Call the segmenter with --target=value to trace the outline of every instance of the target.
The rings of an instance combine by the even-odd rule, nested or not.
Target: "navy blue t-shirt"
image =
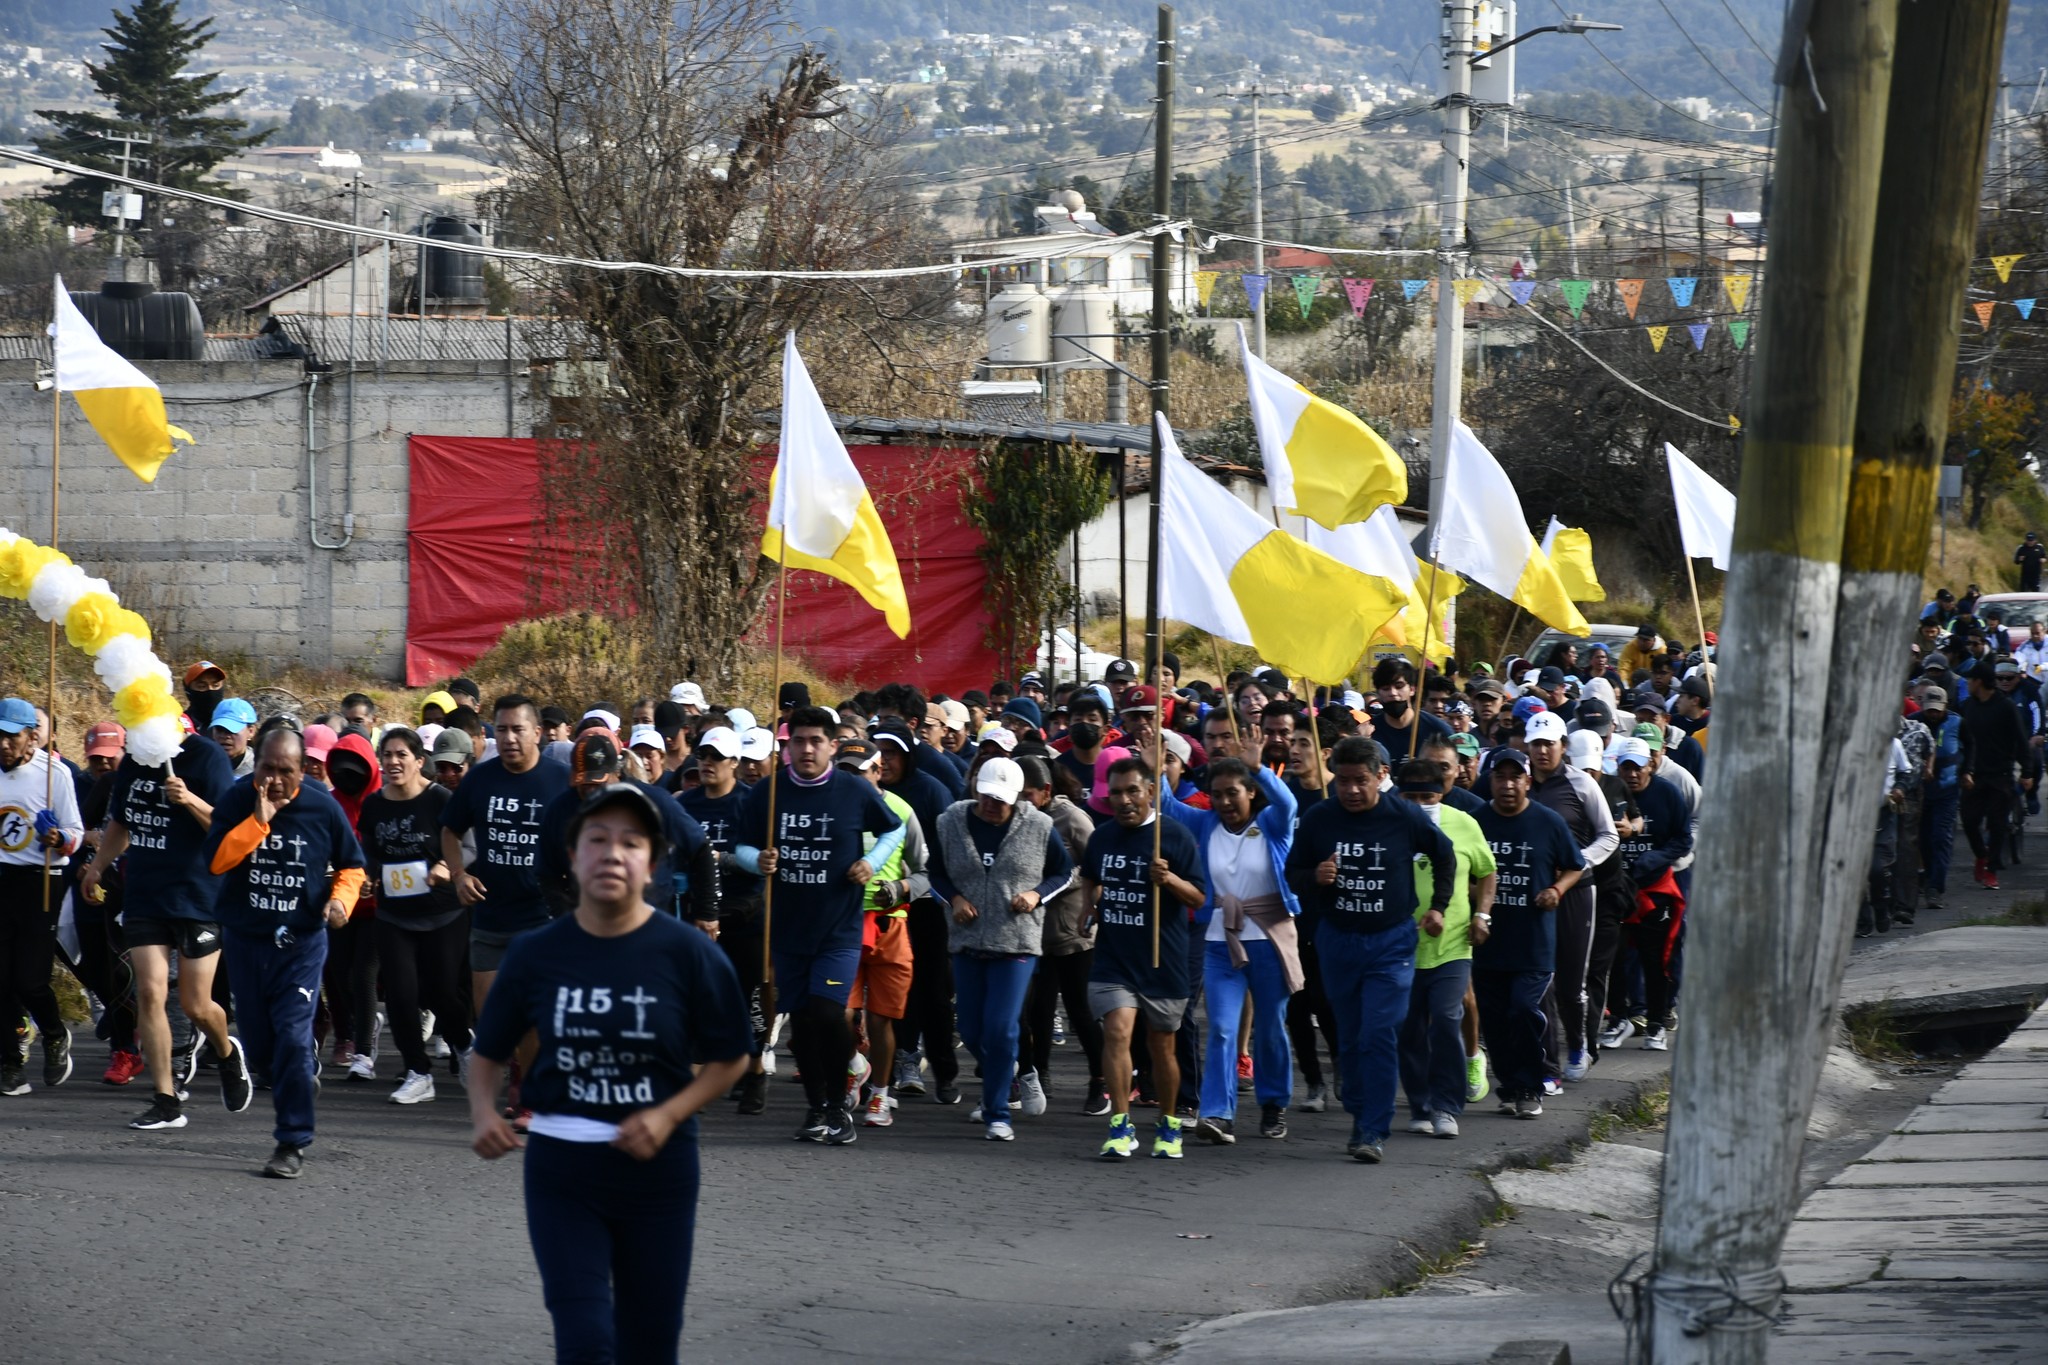
[[[266,837],[246,858],[223,875],[215,915],[226,929],[267,936],[282,927],[301,937],[325,928],[324,912],[335,871],[363,867],[364,861],[357,836],[341,806],[327,791],[303,782],[296,797],[276,812]],[[251,778],[238,779],[216,808],[203,853],[209,864],[226,836],[255,813],[255,797]]]
[[[1301,816],[1284,868],[1288,882],[1299,898],[1304,913],[1345,932],[1376,933],[1413,919],[1418,903],[1414,875],[1415,860],[1422,857],[1432,863],[1433,908],[1447,909],[1456,881],[1455,852],[1447,837],[1418,806],[1385,792],[1368,811],[1347,812],[1335,798],[1323,801]],[[1328,887],[1317,883],[1316,868],[1334,855],[1338,878]]]
[[[1145,997],[1166,1000],[1185,999],[1190,995],[1189,940],[1192,909],[1161,889],[1159,893],[1159,967],[1152,967],[1152,922],[1155,888],[1150,876],[1154,834],[1150,824],[1129,830],[1114,820],[1106,820],[1093,830],[1081,859],[1081,875],[1101,887],[1090,980],[1120,984]],[[1185,825],[1162,815],[1158,836],[1161,855],[1175,875],[1199,887],[1205,886],[1197,843]]]
[[[819,785],[799,784],[787,767],[778,767],[775,811],[778,833],[771,841],[767,832],[768,781],[750,788],[741,821],[740,843],[757,849],[776,848],[777,856],[770,946],[777,952],[803,955],[860,947],[864,888],[846,879],[847,872],[866,857],[863,834],[884,835],[902,824],[870,780],[835,767]]]
[[[1555,971],[1555,916],[1552,910],[1535,908],[1534,898],[1566,872],[1585,865],[1565,819],[1551,810],[1531,801],[1519,815],[1505,816],[1492,804],[1474,816],[1493,853],[1496,866],[1496,891],[1490,937],[1474,949],[1474,969],[1526,972]]]
[[[691,862],[706,841],[704,831],[675,798],[655,785],[625,779],[645,793],[660,812],[667,855],[652,866],[643,896],[649,905],[666,914],[681,915],[680,901],[689,884],[688,875]],[[572,788],[551,801],[541,817],[540,866],[544,881],[558,889],[566,887],[572,906],[575,894],[567,837],[568,827],[584,801]]]
[[[536,927],[549,919],[549,907],[538,862],[542,817],[553,798],[571,788],[571,777],[566,765],[544,759],[524,773],[512,773],[496,757],[476,765],[462,780],[442,815],[442,826],[459,834],[475,831],[477,858],[467,869],[486,885],[486,898],[472,907],[472,927],[489,933],[510,934]]]
[[[529,1029],[538,1033],[539,1050],[521,1082],[521,1102],[536,1112],[617,1123],[634,1111],[665,1102],[690,1083],[692,1064],[732,1060],[749,1055],[753,1036],[736,976],[728,958],[708,937],[673,917],[657,914],[632,932],[609,938],[589,934],[569,914],[516,940],[505,957],[478,1022],[473,1046],[478,1054],[499,1062],[509,1059]],[[673,1136],[694,1142],[698,1125],[693,1116]]]
[[[760,897],[763,879],[740,868],[729,859],[740,844],[739,834],[748,788],[738,784],[723,797],[712,797],[700,786],[681,793],[678,798],[683,809],[697,822],[711,846],[720,856],[721,882],[721,900],[727,914],[732,914]]]
[[[1689,806],[1684,795],[1674,784],[1653,778],[1642,792],[1633,796],[1644,827],[1640,834],[1623,838],[1619,851],[1633,880],[1641,888],[1653,883],[1675,862],[1691,853],[1693,844]]]
[[[1454,784],[1445,794],[1442,803],[1467,814],[1474,815],[1488,804],[1471,790]]]
[[[911,756],[917,768],[933,777],[953,800],[966,798],[965,770],[959,766],[942,750],[920,740],[914,745]],[[935,835],[935,828],[926,830],[928,837]]]
[[[125,755],[114,774],[108,816],[121,822],[130,834],[129,845],[120,862],[123,876],[123,919],[214,921],[220,878],[209,872],[208,830],[182,808],[173,806],[164,795],[160,768],[143,766]],[[235,782],[232,766],[219,746],[197,735],[187,736],[171,768],[197,798],[217,808]]]

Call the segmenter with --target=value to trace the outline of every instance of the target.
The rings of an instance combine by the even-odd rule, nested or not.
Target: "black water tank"
[[[70,297],[101,338],[114,352],[130,360],[204,360],[206,334],[199,307],[189,294],[182,292],[158,292],[147,282],[107,281],[98,293],[72,292]]]
[[[482,257],[473,254],[428,248],[426,252],[427,298],[429,302],[480,306],[486,299]],[[484,244],[483,235],[477,226],[452,216],[434,217],[424,233],[428,240],[450,241],[479,246]]]

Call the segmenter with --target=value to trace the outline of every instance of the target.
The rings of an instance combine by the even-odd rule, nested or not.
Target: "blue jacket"
[[[1295,825],[1298,803],[1282,781],[1265,768],[1253,768],[1254,778],[1265,802],[1253,818],[1264,836],[1278,891],[1290,916],[1300,915],[1300,905],[1285,876],[1285,864]],[[1207,861],[1210,836],[1222,821],[1213,811],[1187,805],[1162,789],[1163,812],[1193,832],[1201,858],[1206,899],[1195,915],[1195,924],[1205,927],[1217,909],[1214,879],[1210,876]]]
[[[1946,794],[1958,788],[1961,769],[1962,748],[1960,740],[1961,718],[1951,713],[1946,715],[1940,728],[1935,732],[1935,775],[1926,781],[1926,786],[1934,792]]]

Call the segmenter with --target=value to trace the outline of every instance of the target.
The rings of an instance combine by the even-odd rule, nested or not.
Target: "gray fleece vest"
[[[972,802],[961,801],[943,811],[938,823],[938,841],[943,853],[945,870],[959,891],[975,908],[978,916],[965,926],[949,921],[949,951],[1003,955],[1041,955],[1044,912],[1042,905],[1022,915],[1009,908],[1014,896],[1036,888],[1045,878],[1047,842],[1056,835],[1051,819],[1032,805],[1020,803],[1015,809],[993,867],[985,867],[966,821],[974,819]]]

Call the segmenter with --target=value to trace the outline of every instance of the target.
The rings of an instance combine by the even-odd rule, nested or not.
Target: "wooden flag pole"
[[[1509,623],[1503,635],[1501,642],[1502,657],[1506,657],[1515,652],[1513,643],[1514,633],[1523,614],[1523,607],[1517,602]]]
[[[1242,746],[1242,736],[1239,729],[1234,700],[1229,694],[1227,684],[1227,676],[1221,659],[1220,648],[1215,636],[1211,635],[1210,640],[1213,661],[1218,677],[1218,688],[1224,695],[1224,707],[1234,742]]]
[[[775,711],[770,712],[770,719],[779,713],[783,663],[784,629],[786,610],[787,541],[785,531],[778,536],[776,591],[777,599],[775,649],[772,673]],[[762,980],[764,1025],[771,1029],[775,1012],[775,988],[772,969],[771,937],[773,890],[777,878],[773,874],[763,881],[762,939],[763,971]],[[768,847],[777,851],[779,876],[779,849],[777,845],[776,804],[781,766],[780,756],[772,728],[766,820]]]
[[[1153,725],[1154,729],[1153,772],[1163,791],[1163,701],[1155,681],[1153,685],[1155,704]],[[1161,942],[1163,912],[1163,896],[1160,884],[1154,877],[1153,886],[1151,965],[1156,970],[1160,964]],[[1155,865],[1161,856],[1163,825],[1165,816],[1163,801],[1157,801],[1153,822],[1154,831],[1152,857]]]
[[[1687,570],[1689,587],[1696,621],[1697,636],[1702,656],[1702,672],[1711,682],[1713,675],[1713,669],[1709,658],[1694,564],[1691,555],[1685,555],[1684,560]]]
[[[49,622],[46,713],[50,732],[44,735],[46,778],[45,808],[54,810],[54,785],[56,762],[50,751],[55,743],[56,718],[57,622],[54,618]],[[61,391],[53,382],[53,446],[49,545],[53,551],[59,546],[59,473],[61,462]],[[42,909],[46,917],[50,912],[51,876],[54,851],[46,841],[43,848]]]
[[[1431,635],[1436,633],[1434,616],[1435,598],[1439,568],[1437,560],[1433,554],[1430,564],[1429,580],[1425,596],[1425,616],[1423,626],[1423,639],[1418,647],[1419,665],[1410,704],[1409,741],[1407,757],[1412,758],[1417,756],[1420,710],[1423,699]]]

